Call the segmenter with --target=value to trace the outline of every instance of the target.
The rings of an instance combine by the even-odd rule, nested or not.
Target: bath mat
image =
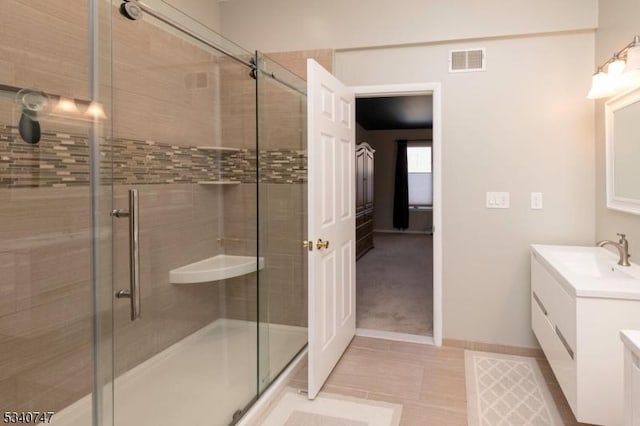
[[[561,418],[535,359],[527,357],[472,351],[465,351],[465,369],[467,394],[468,422],[469,426],[481,426],[512,425],[516,426],[531,425],[563,425]]]
[[[402,406],[397,404],[367,400],[322,392],[312,401],[308,399],[306,395],[299,393],[293,389],[286,390],[280,399],[260,426],[399,426]]]

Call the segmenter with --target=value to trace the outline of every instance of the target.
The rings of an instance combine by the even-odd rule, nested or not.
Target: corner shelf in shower
[[[199,181],[198,184],[203,185],[236,185],[242,183],[238,181]]]
[[[227,147],[217,146],[197,146],[197,149],[201,150],[212,151],[220,151],[235,152],[239,152],[240,148]]]
[[[250,256],[238,256],[221,254],[210,258],[187,265],[170,271],[170,282],[173,284],[184,284],[203,283],[235,277],[252,273],[264,268],[264,257],[257,258]]]

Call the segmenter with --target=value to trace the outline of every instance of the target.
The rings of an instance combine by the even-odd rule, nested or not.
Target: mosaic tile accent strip
[[[41,141],[36,145],[29,145],[20,138],[17,127],[13,126],[0,125],[0,187],[36,187],[81,186],[89,184],[89,155],[87,138],[82,136],[58,133],[42,132]]]
[[[306,151],[300,150],[281,150],[273,151],[261,150],[259,158],[260,170],[260,182],[265,183],[279,183],[283,184],[290,183],[305,183],[307,179],[307,156]],[[234,152],[226,155],[223,160],[221,174],[226,179],[240,181],[244,183],[255,181],[257,167],[255,151],[243,150],[238,152]]]
[[[113,160],[114,168],[113,179],[116,184],[127,184],[190,183],[201,181],[208,181],[223,180],[219,169],[220,162],[219,153],[205,151],[194,147],[162,144],[151,141],[144,141],[129,139],[115,139],[113,143]]]
[[[305,150],[261,150],[258,157],[255,150],[214,150],[192,146],[180,146],[133,139],[115,139],[108,152],[102,151],[104,181],[127,185],[179,183],[196,183],[202,181],[235,181],[243,183],[256,183],[258,159],[260,163],[260,182],[267,183],[294,184],[305,183],[307,178],[307,156]],[[89,146],[87,136],[43,132],[41,141],[36,145],[30,145],[22,141],[15,126],[0,125],[0,188],[81,186],[89,184]],[[109,168],[107,158],[113,158],[113,174]]]

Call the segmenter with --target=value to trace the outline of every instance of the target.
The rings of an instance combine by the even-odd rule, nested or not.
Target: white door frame
[[[432,135],[433,159],[433,265],[433,343],[438,346],[442,346],[442,244],[443,238],[442,215],[442,134],[441,111],[441,83],[421,83],[363,86],[351,86],[350,88],[355,94],[356,98],[369,97],[411,96],[422,95],[432,95],[433,103],[433,131]],[[401,340],[410,340],[428,342],[428,340],[405,338]]]

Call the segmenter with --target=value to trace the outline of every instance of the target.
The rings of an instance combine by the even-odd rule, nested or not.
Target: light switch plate
[[[543,209],[543,196],[541,192],[531,192],[531,209]]]
[[[486,192],[486,207],[490,209],[506,209],[510,208],[510,192]]]

